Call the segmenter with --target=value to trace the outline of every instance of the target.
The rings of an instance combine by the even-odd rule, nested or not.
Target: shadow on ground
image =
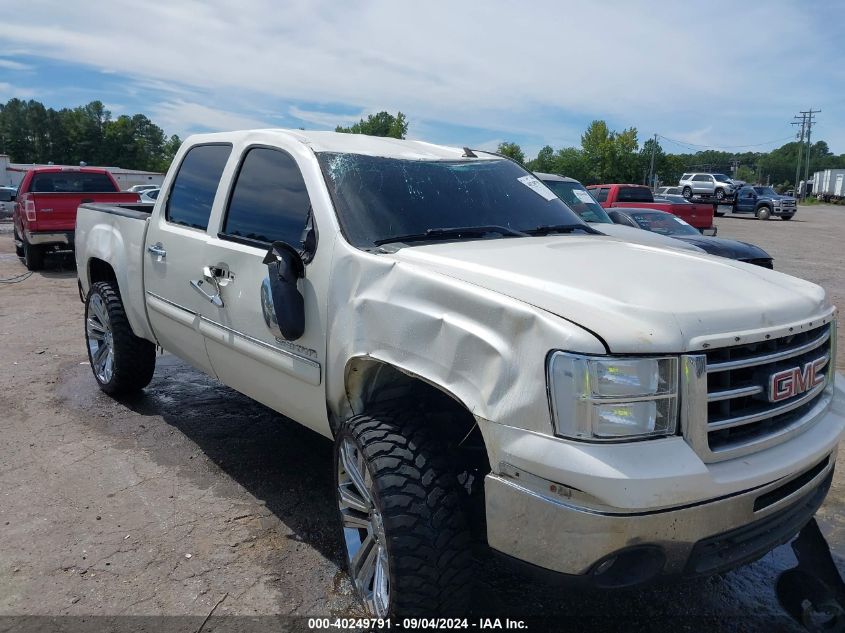
[[[146,449],[158,463],[180,466],[189,458],[171,437],[174,428],[208,457],[213,467],[199,476],[194,469],[184,470],[186,476],[200,479],[199,485],[221,487],[234,482],[246,489],[292,530],[295,539],[315,549],[340,568],[343,564],[335,514],[331,442],[216,382],[169,355],[159,358],[155,378],[143,395],[117,403],[99,392],[85,364],[68,371],[59,395],[70,406],[84,411],[99,411],[90,421],[107,434],[131,440],[127,445]],[[786,617],[777,602],[774,586],[779,574],[796,563],[789,546],[781,546],[754,564],[722,576],[692,581],[668,581],[635,590],[606,592],[540,581],[509,569],[497,560],[484,556],[476,579],[475,614],[486,617],[539,618],[548,625],[563,618],[579,617],[578,629],[615,630],[624,625],[625,630],[685,630],[802,631]],[[127,428],[123,420],[132,418],[132,428]],[[134,428],[140,418],[142,429]]]

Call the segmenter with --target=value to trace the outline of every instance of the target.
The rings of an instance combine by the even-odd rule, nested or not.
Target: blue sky
[[[767,150],[785,143],[796,130],[789,123],[799,110],[822,109],[812,137],[826,139],[835,153],[845,153],[845,42],[841,32],[842,4],[835,2],[562,2],[434,1],[423,3],[381,0],[339,3],[326,0],[241,0],[237,5],[219,0],[197,1],[120,0],[79,2],[31,0],[25,11],[4,11],[4,27],[0,33],[0,100],[31,97],[55,108],[102,100],[115,115],[143,112],[170,134],[255,127],[333,128],[379,110],[404,111],[410,120],[409,137],[453,145],[492,148],[504,139],[520,143],[530,157],[542,146],[579,146],[581,134],[592,119],[605,119],[613,129],[637,126],[641,143],[655,133],[680,142],[661,141],[667,152],[703,148]]]

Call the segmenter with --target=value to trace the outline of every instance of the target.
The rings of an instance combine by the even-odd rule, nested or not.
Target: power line
[[[657,134],[661,139],[689,148],[697,148],[717,150],[724,149],[734,149],[752,147],[758,147],[785,140],[793,139],[793,135],[760,143],[743,145],[729,146],[715,146],[703,145],[680,141]]]

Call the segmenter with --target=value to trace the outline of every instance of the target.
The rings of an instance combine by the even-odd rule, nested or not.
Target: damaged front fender
[[[336,253],[329,305],[329,338],[327,352],[327,395],[330,411],[339,420],[360,412],[369,373],[353,376],[350,368],[363,359],[370,359],[420,379],[457,399],[477,418],[546,433],[552,432],[546,388],[545,359],[551,349],[576,350],[585,353],[604,353],[604,347],[598,339],[584,329],[516,299],[396,259],[387,254],[378,255],[356,250],[340,242]]]

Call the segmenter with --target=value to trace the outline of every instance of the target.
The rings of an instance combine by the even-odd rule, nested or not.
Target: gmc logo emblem
[[[804,364],[803,368],[797,367],[778,372],[770,376],[768,394],[770,402],[777,402],[791,398],[805,392],[821,383],[825,380],[825,376],[821,371],[827,362],[827,358],[823,357]]]

